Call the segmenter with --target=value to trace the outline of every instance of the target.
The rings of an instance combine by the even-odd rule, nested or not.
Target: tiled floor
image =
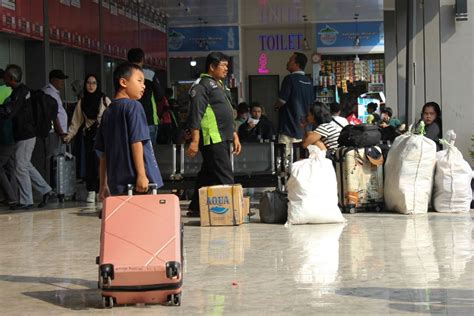
[[[98,252],[100,223],[93,209],[84,208],[84,204],[67,204],[67,208],[21,212],[0,211],[0,314],[103,314],[126,315],[144,314],[157,315],[223,315],[227,314],[260,315],[306,315],[327,314],[342,315],[427,314],[474,315],[474,248],[472,219],[474,211],[468,214],[435,214],[409,216],[390,214],[359,214],[347,216],[348,222],[344,224],[294,226],[267,225],[254,222],[238,227],[200,228],[195,219],[183,218],[185,225],[185,274],[182,307],[156,306],[132,306],[103,310],[97,284],[97,267],[94,260]]]

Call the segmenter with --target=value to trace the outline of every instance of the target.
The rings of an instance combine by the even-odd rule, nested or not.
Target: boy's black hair
[[[335,102],[332,102],[330,105],[330,111],[332,115],[333,115],[341,111],[341,107],[339,103]]]
[[[22,71],[21,67],[15,64],[8,64],[5,70],[5,74],[7,74],[17,83],[21,82],[22,78]]]
[[[318,126],[325,123],[329,123],[332,121],[332,117],[330,113],[327,108],[327,106],[320,102],[316,102],[310,107],[309,112],[314,116],[316,123]]]
[[[127,60],[132,63],[140,63],[144,61],[145,56],[144,51],[140,48],[133,48],[129,50],[127,54]]]
[[[237,109],[237,114],[241,114],[248,113],[249,111],[249,107],[247,103],[246,102],[242,102],[238,104]]]
[[[367,109],[368,111],[371,110],[372,112],[375,111],[378,107],[377,103],[373,102],[371,102],[367,105]]]
[[[389,107],[385,107],[385,108],[381,110],[381,113],[387,113],[390,118],[391,118],[393,114],[393,110]]]
[[[295,63],[298,64],[301,70],[304,70],[307,63],[307,58],[305,54],[298,52],[294,52],[295,58]]]
[[[205,67],[207,73],[210,69],[211,64],[212,66],[217,67],[221,61],[229,61],[229,56],[226,55],[220,52],[212,52],[207,56],[206,60]]]
[[[174,93],[172,88],[166,88],[165,91],[165,96],[169,99],[171,99],[172,98]]]
[[[255,101],[250,104],[250,108],[251,110],[255,107],[259,107],[263,112],[263,108],[262,106],[259,102]]]
[[[142,68],[136,64],[129,62],[124,62],[116,67],[113,73],[113,80],[115,91],[118,92],[121,88],[120,84],[120,80],[121,78],[128,79],[132,76],[133,70],[138,70],[142,72],[143,72]]]

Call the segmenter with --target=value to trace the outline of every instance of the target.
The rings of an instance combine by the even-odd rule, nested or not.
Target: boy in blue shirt
[[[147,124],[146,116],[142,106],[137,100],[141,98],[145,89],[143,69],[139,66],[131,63],[123,63],[116,68],[113,75],[114,85],[116,92],[115,98],[103,114],[96,138],[95,149],[101,152],[100,163],[100,188],[99,195],[102,200],[110,194],[115,195],[125,194],[128,184],[135,184],[136,192],[147,192],[149,183],[156,183],[160,188],[163,183],[150,140],[150,135]]]

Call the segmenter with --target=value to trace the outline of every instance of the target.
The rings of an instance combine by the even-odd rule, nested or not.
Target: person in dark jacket
[[[272,140],[274,136],[274,131],[272,123],[263,113],[263,109],[261,105],[257,102],[253,102],[251,105],[251,117],[239,127],[238,134],[241,142],[258,142],[266,140]]]
[[[206,73],[201,74],[200,78],[194,83],[190,90],[191,101],[188,118],[189,128],[191,132],[191,141],[187,151],[188,156],[192,158],[201,152],[203,161],[196,180],[193,198],[189,206],[188,216],[199,216],[199,195],[198,191],[200,187],[224,184],[233,184],[234,180],[230,155],[230,146],[233,142],[233,153],[237,155],[241,152],[241,146],[238,135],[234,130],[233,121],[233,110],[230,91],[223,82],[227,75],[229,57],[220,52],[211,52],[206,59]]]
[[[145,77],[145,90],[142,97],[139,101],[143,106],[146,116],[152,144],[156,143],[158,132],[158,124],[163,124],[162,120],[160,120],[164,107],[168,105],[168,103],[165,97],[165,92],[153,70],[147,69],[143,69]],[[145,60],[145,52],[140,48],[133,48],[128,51],[127,56],[128,61],[137,65],[143,68]]]
[[[424,136],[434,141],[437,147],[437,151],[442,150],[442,146],[439,141],[442,136],[442,131],[441,110],[439,105],[435,102],[428,102],[423,106],[421,114],[421,118],[419,122],[423,121],[425,125],[425,130],[426,134]]]
[[[13,127],[13,134],[15,142],[15,165],[14,176],[16,179],[19,191],[19,204],[10,208],[15,209],[27,209],[33,207],[33,197],[32,188],[40,192],[44,197],[37,207],[44,207],[48,202],[50,197],[53,193],[51,188],[32,164],[31,159],[32,153],[36,143],[35,126],[31,98],[31,94],[29,88],[21,82],[22,78],[22,69],[17,65],[12,64],[7,66],[4,77],[6,85],[12,88],[12,93],[9,100],[3,104],[7,108],[9,113],[3,113],[1,115],[12,119]]]

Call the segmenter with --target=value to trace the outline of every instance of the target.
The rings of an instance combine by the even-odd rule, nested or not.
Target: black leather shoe
[[[41,202],[38,204],[38,208],[41,208],[47,205],[50,199],[54,194],[53,191],[51,191],[43,195],[43,197],[42,202]]]
[[[186,215],[189,217],[200,217],[200,213],[193,211],[189,210]]]
[[[10,205],[10,210],[27,210],[32,208],[33,206],[33,204],[16,204],[11,206]]]

